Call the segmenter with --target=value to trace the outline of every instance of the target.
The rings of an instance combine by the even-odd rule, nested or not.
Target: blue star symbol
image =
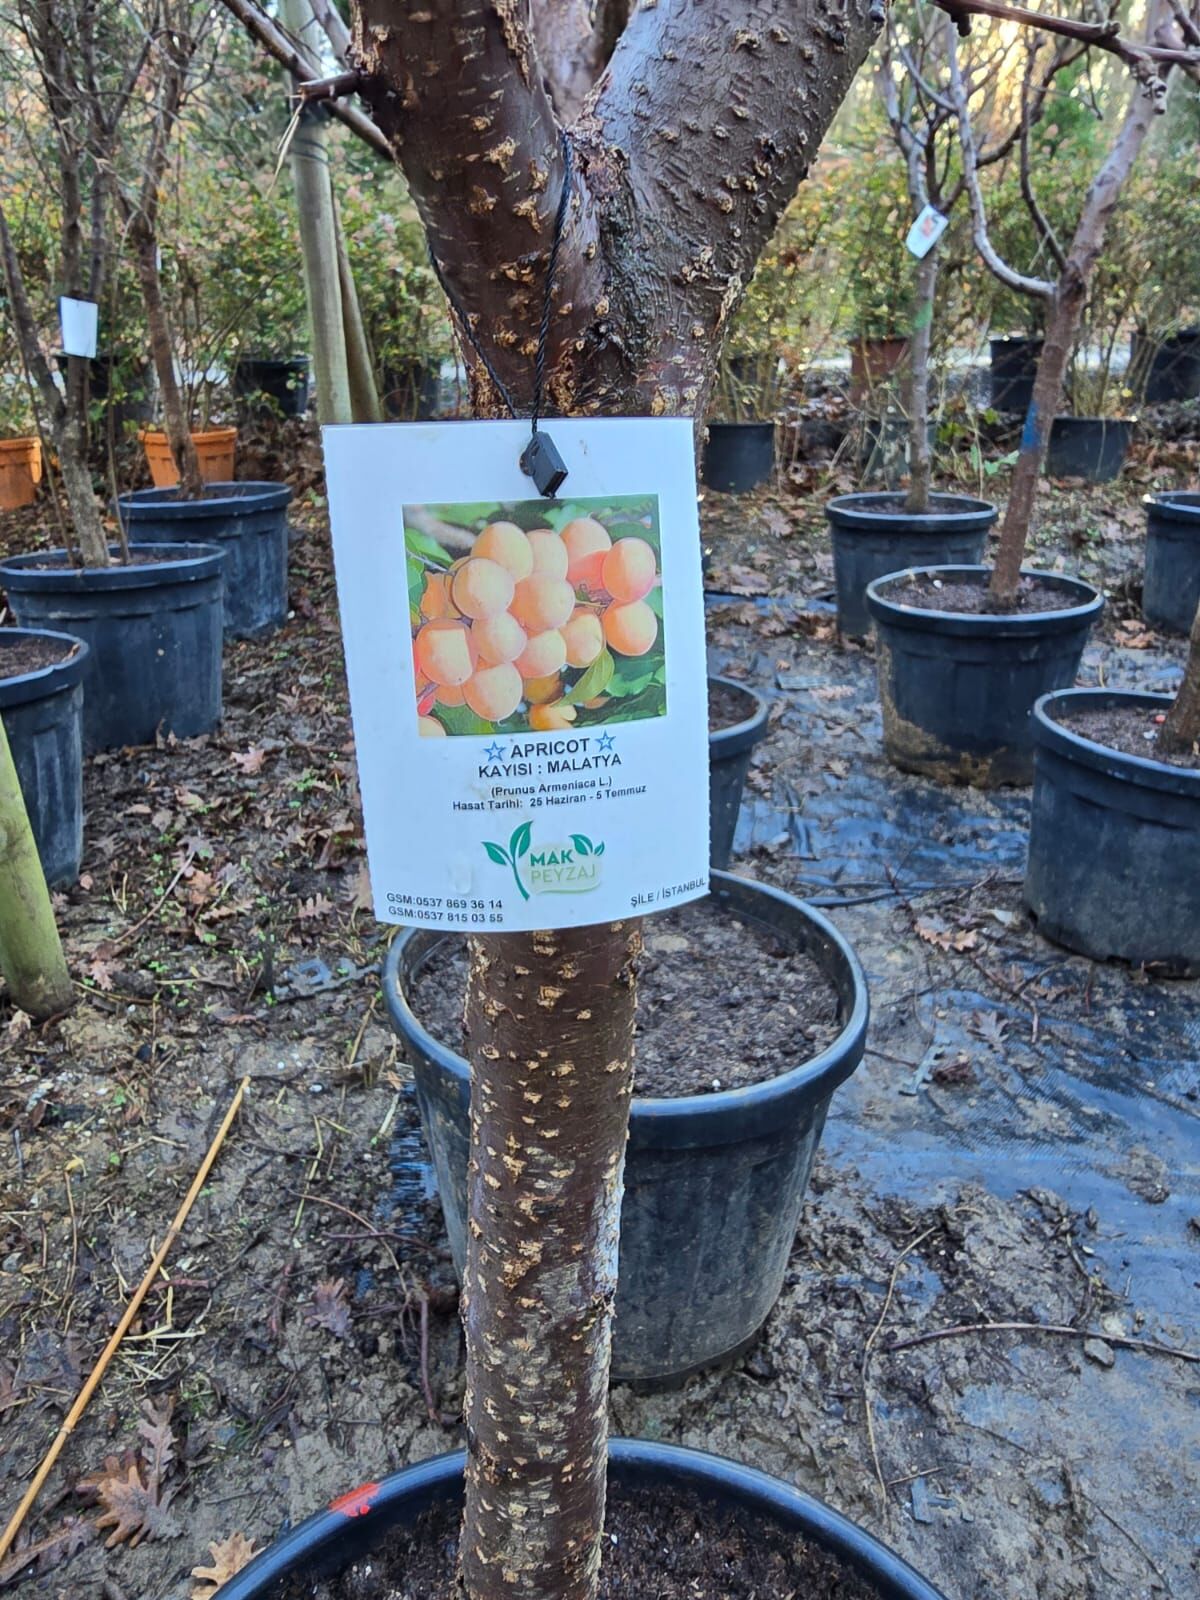
[[[613,736],[609,733],[605,733],[598,741],[597,748],[600,753],[608,753],[613,749],[614,743]]]
[[[486,748],[485,755],[489,762],[496,762],[502,759],[504,752],[503,748],[499,743],[495,741]]]

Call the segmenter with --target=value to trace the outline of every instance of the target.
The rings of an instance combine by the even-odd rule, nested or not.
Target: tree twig
[[[883,1347],[884,1353],[892,1353],[945,1339],[998,1332],[1030,1332],[1082,1339],[1095,1338],[1109,1345],[1177,1358],[1188,1363],[1200,1364],[1200,1353],[1177,1348],[1154,1341],[1064,1325],[1019,1321],[1004,1321],[954,1325],[890,1342]]]

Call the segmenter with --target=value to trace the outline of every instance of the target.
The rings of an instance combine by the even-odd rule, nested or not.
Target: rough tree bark
[[[932,465],[932,455],[929,437],[929,373],[933,318],[939,272],[939,250],[936,244],[918,264],[915,279],[915,310],[909,348],[909,367],[906,384],[906,402],[909,424],[909,462],[910,482],[904,509],[920,516],[929,512]]]
[[[1061,405],[1065,375],[1086,302],[1092,275],[1104,246],[1109,221],[1158,110],[1158,98],[1140,83],[1134,87],[1129,105],[1114,142],[1086,194],[1080,216],[1048,304],[1044,342],[999,537],[997,554],[989,587],[989,606],[1002,612],[1015,606],[1036,495],[1049,441],[1050,430]],[[1153,41],[1167,14],[1166,0],[1152,0],[1146,26],[1146,38]]]
[[[568,131],[576,174],[555,284],[547,373],[548,410],[571,414],[702,415],[725,329],[755,264],[883,20],[869,0],[664,0],[636,6],[592,89],[580,89],[607,49],[538,55],[529,0],[444,0],[401,6],[390,0],[355,0],[353,58],[366,74],[362,92],[403,167],[463,330],[479,341],[519,408],[529,406],[546,265],[565,170],[557,106],[584,105]],[[462,1563],[470,1600],[589,1600],[595,1591],[604,1508],[605,1408],[620,1180],[629,1101],[636,925],[628,925],[476,941],[467,1002],[473,1075],[471,1217],[464,1304],[468,1344],[468,1463]],[[465,338],[476,414],[501,414],[500,393]],[[566,86],[553,74],[568,59]]]
[[[1158,743],[1162,749],[1171,753],[1188,753],[1200,747],[1200,606],[1190,632],[1189,650],[1182,680],[1173,705],[1160,731]]]
[[[11,1002],[34,1017],[44,1018],[70,1009],[74,999],[48,892],[2,720],[0,723],[0,970],[7,981]]]
[[[472,966],[466,1018],[472,1073],[468,1256],[463,1285],[463,1316],[467,1339],[468,1508],[461,1567],[470,1596],[516,1595],[543,1600],[591,1593],[599,1568],[597,1508],[604,1505],[611,1314],[616,1285],[622,1174],[632,1083],[635,962],[642,940],[637,922],[608,927],[472,940]]]

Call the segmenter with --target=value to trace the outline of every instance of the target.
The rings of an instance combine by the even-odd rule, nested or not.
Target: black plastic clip
[[[523,472],[533,480],[541,496],[553,499],[567,476],[567,468],[552,439],[547,433],[535,430],[520,458],[520,465]]]

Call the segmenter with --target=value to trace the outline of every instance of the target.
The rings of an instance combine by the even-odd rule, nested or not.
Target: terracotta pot
[[[906,358],[909,346],[906,338],[891,336],[879,338],[856,337],[851,343],[850,401],[856,406],[861,406],[897,369]]]
[[[14,510],[34,502],[37,488],[42,476],[42,451],[40,438],[35,437],[0,440],[0,510]]]
[[[201,475],[205,482],[228,482],[234,479],[237,427],[225,427],[192,433],[192,439],[198,453]],[[180,481],[166,434],[158,431],[144,430],[139,436],[144,448],[154,487],[173,488]]]

